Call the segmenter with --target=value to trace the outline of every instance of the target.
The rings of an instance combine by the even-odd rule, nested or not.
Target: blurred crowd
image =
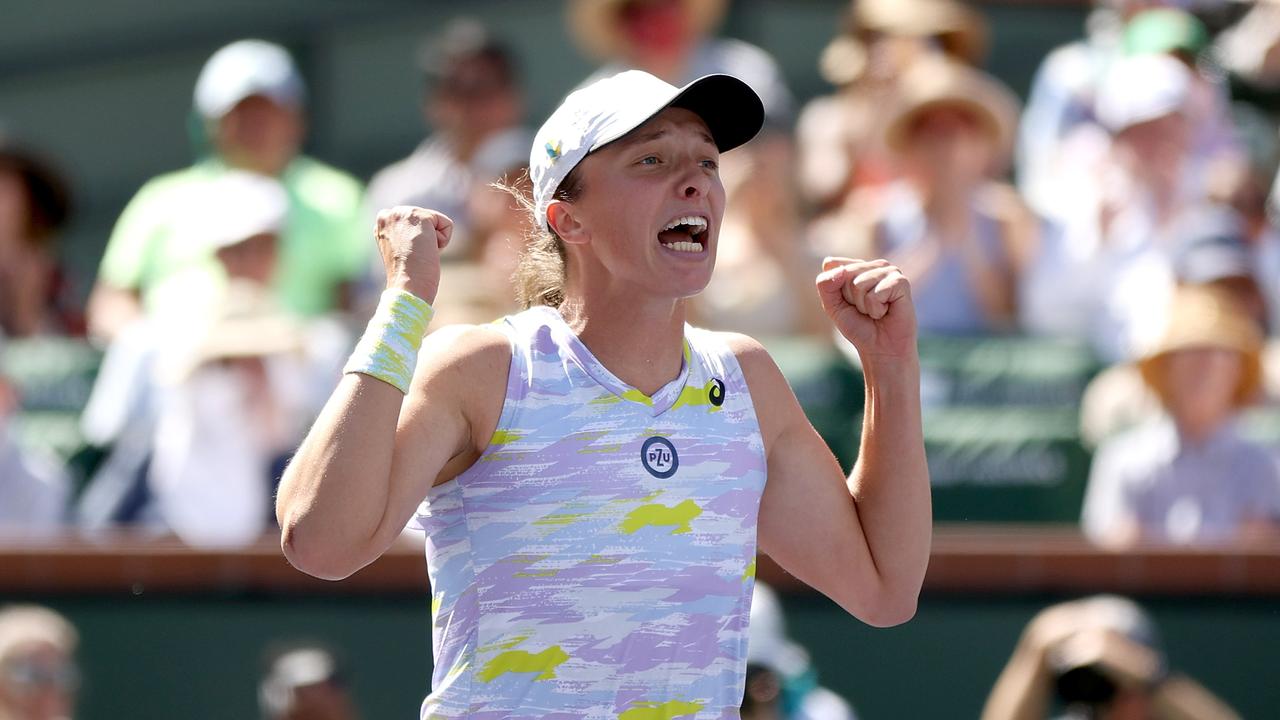
[[[1087,720],[1240,720],[1235,711],[1193,678],[1177,671],[1163,649],[1158,625],[1142,607],[1126,597],[1101,595],[1067,601],[1044,608],[1031,619],[994,683],[981,714],[982,720],[1040,720],[1051,716]],[[78,656],[82,638],[72,622],[49,607],[29,604],[0,606],[0,720],[62,720],[73,717],[83,683]],[[806,649],[789,635],[783,604],[772,588],[758,581],[752,600],[745,688],[741,709],[741,720],[857,720],[855,710],[846,700],[818,683],[818,673]],[[257,695],[262,720],[357,720],[361,715],[347,666],[338,650],[322,641],[294,639],[270,642],[264,650]]]
[[[726,72],[748,81],[764,100],[768,123],[758,138],[722,160],[728,200],[712,283],[689,304],[694,324],[834,344],[811,282],[823,256],[887,257],[911,277],[922,336],[1028,336],[1078,339],[1106,366],[1081,400],[1082,436],[1097,448],[1080,517],[1084,531],[1099,543],[1230,543],[1275,537],[1280,526],[1280,448],[1240,431],[1241,410],[1280,399],[1280,367],[1274,341],[1280,322],[1280,138],[1275,111],[1238,99],[1280,91],[1280,5],[1270,0],[1097,0],[1079,40],[1047,52],[1025,101],[981,67],[994,31],[980,11],[957,0],[854,0],[832,23],[836,33],[813,60],[830,93],[800,102],[767,49],[719,35],[728,0],[568,0],[564,8],[571,35],[600,68],[582,82],[628,68],[641,68],[677,85],[707,73]],[[425,139],[367,182],[305,154],[307,87],[290,53],[273,43],[247,38],[217,50],[194,80],[193,107],[207,137],[208,155],[144,184],[118,215],[86,302],[77,301],[59,258],[59,232],[74,209],[74,193],[55,163],[13,137],[0,136],[0,350],[46,336],[79,337],[103,350],[101,365],[78,426],[93,461],[69,467],[20,442],[12,421],[24,407],[20,389],[0,376],[0,532],[29,537],[73,527],[92,530],[128,524],[202,545],[239,546],[271,530],[273,483],[330,391],[382,284],[370,227],[378,209],[406,203],[441,210],[455,220],[434,324],[486,322],[519,309],[510,278],[524,248],[527,215],[509,191],[526,191],[530,130],[518,59],[501,39],[473,19],[457,19],[428,39],[419,59]]]

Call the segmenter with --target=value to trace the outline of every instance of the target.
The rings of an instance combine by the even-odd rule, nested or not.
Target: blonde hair
[[[514,183],[496,182],[491,186],[510,194],[530,216],[524,246],[512,277],[518,303],[525,309],[539,305],[557,308],[563,303],[567,256],[562,239],[546,226],[543,218],[538,217],[535,204],[529,194],[519,186],[527,183],[527,173]],[[553,194],[553,199],[572,202],[581,197],[584,187],[579,169],[580,165],[570,171]]]
[[[69,654],[73,652],[78,642],[78,634],[72,624],[61,615],[47,608],[35,605],[12,605],[0,608],[0,663],[9,660],[11,655],[27,644],[41,642],[50,644]]]

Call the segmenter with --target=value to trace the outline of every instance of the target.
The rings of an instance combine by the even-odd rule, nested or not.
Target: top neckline
[[[687,329],[682,340],[681,368],[677,376],[650,396],[619,378],[597,358],[568,325],[556,308],[542,306],[538,309],[544,313],[566,341],[563,346],[591,378],[620,399],[647,407],[653,416],[658,416],[672,407],[680,396],[689,379],[691,363],[691,348],[688,340]]]

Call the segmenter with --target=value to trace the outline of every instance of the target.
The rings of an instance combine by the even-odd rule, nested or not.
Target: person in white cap
[[[1107,148],[1087,173],[1076,178],[1056,215],[1052,215],[1022,282],[1019,309],[1022,327],[1030,332],[1088,339],[1105,362],[1133,359],[1161,326],[1174,283],[1172,259],[1182,211],[1203,198],[1187,163],[1193,129],[1187,113],[1191,96],[1191,72],[1184,63],[1168,55],[1148,54],[1117,61],[1097,92],[1096,115],[1108,133]]]
[[[306,643],[274,652],[269,660],[267,671],[259,683],[259,706],[263,720],[356,720],[359,716],[338,659],[330,649],[316,644]]]
[[[524,110],[517,60],[508,48],[482,24],[472,19],[460,19],[448,25],[438,38],[433,38],[420,63],[426,92],[421,107],[423,119],[434,131],[409,156],[379,171],[370,181],[366,201],[371,216],[380,210],[404,204],[435,208],[456,221],[454,240],[446,251],[447,260],[475,260],[479,254],[480,236],[488,229],[472,219],[467,200],[476,185],[486,185],[501,177],[484,164],[483,150],[494,142],[518,144],[527,150],[532,131],[520,126]]]
[[[403,207],[381,213],[376,231],[387,269],[388,289],[329,403],[287,469],[276,501],[284,553],[295,566],[318,577],[342,579],[377,558],[410,522],[425,530],[435,643],[433,690],[422,706],[422,718],[507,717],[723,718],[735,716],[744,695],[748,621],[758,548],[865,622],[886,627],[913,617],[929,553],[932,507],[922,438],[915,319],[908,280],[887,262],[828,258],[816,278],[817,294],[832,323],[861,352],[867,379],[867,409],[858,464],[848,478],[811,425],[767,351],[749,337],[686,326],[685,300],[705,287],[713,270],[725,196],[717,171],[720,155],[748,141],[763,126],[763,104],[745,82],[716,74],[677,88],[641,71],[626,71],[571,93],[537,133],[530,159],[536,239],[517,278],[527,310],[486,325],[433,331],[419,355],[440,280],[439,249],[450,241],[451,221],[432,210]]]
[[[62,615],[45,607],[33,605],[0,605],[0,718],[7,720],[64,720],[74,715],[80,676],[75,659],[79,636],[73,625]]]
[[[362,277],[369,259],[361,206],[362,185],[350,175],[300,154],[305,129],[303,80],[284,48],[261,40],[241,40],[219,50],[207,61],[195,85],[194,108],[207,131],[212,153],[189,168],[159,176],[143,186],[122,213],[109,239],[89,306],[90,331],[108,340],[134,319],[184,296],[199,303],[197,288],[185,287],[165,296],[178,275],[194,270],[206,278],[199,286],[214,292],[223,277],[209,247],[184,233],[187,218],[214,181],[230,169],[240,169],[276,178],[287,188],[289,202],[288,223],[281,237],[279,270],[274,281],[275,291],[288,311],[310,316],[341,309],[347,304],[350,284]]]

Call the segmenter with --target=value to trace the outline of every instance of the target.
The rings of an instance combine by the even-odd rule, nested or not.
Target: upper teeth
[[[663,228],[664,231],[674,229],[682,224],[693,228],[695,233],[700,232],[706,228],[707,222],[704,218],[697,216],[687,216],[674,219],[668,225]]]

